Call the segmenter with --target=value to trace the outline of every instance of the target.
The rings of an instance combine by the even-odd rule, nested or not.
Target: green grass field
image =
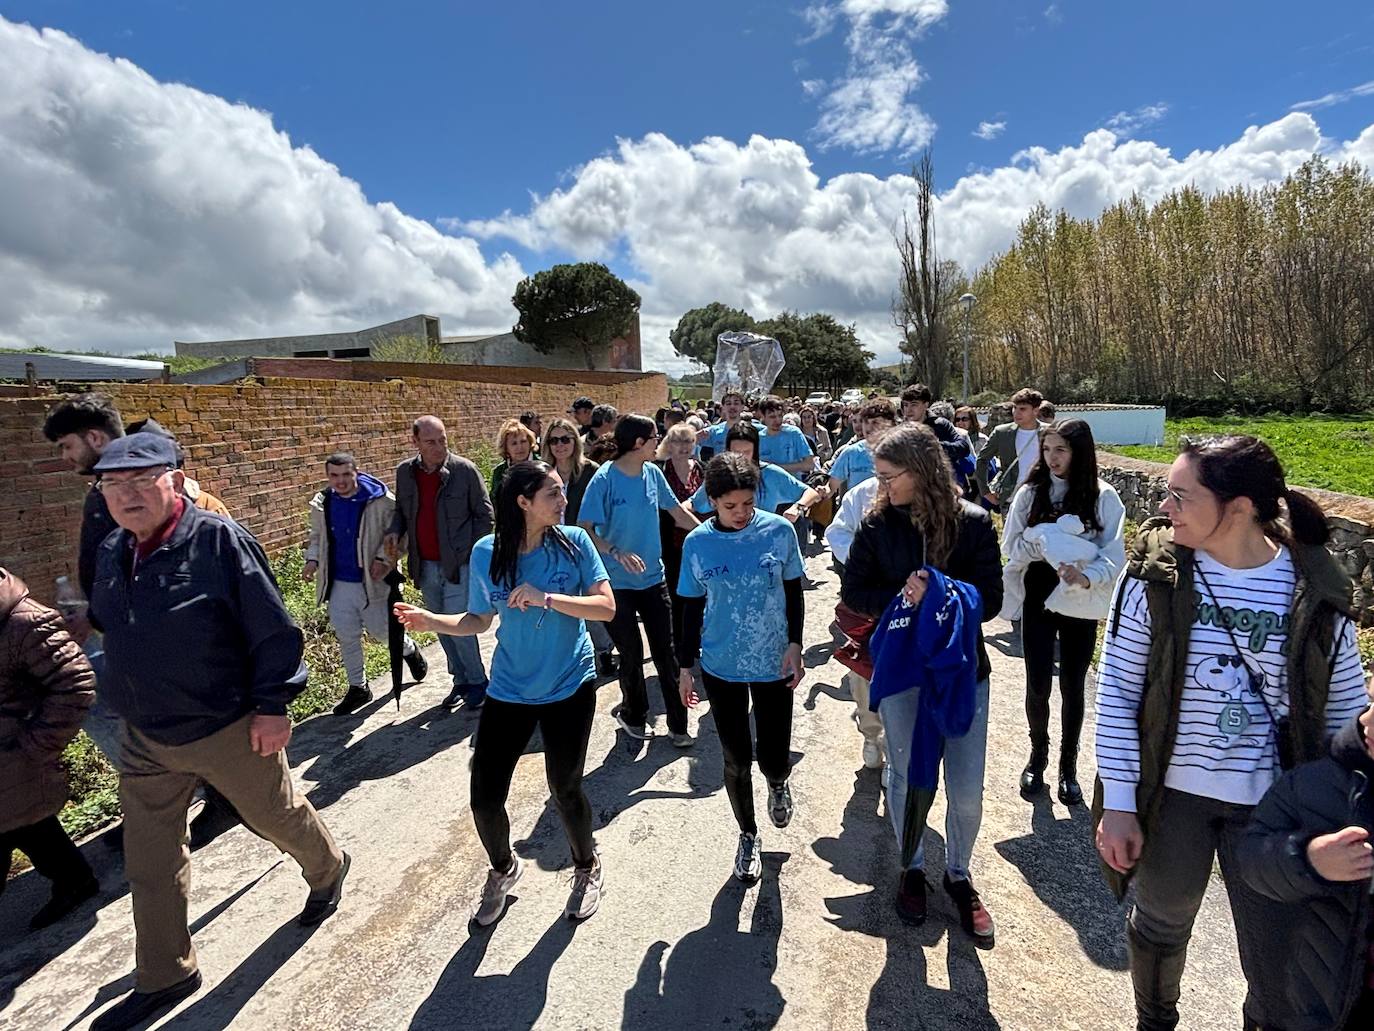
[[[1283,464],[1290,483],[1374,498],[1374,412],[1355,415],[1275,415],[1241,418],[1228,417],[1168,419],[1166,423],[1166,441],[1163,447],[1135,446],[1118,446],[1105,449],[1142,460],[1169,462],[1176,456],[1179,437],[1237,433],[1251,434],[1264,440],[1272,446]]]

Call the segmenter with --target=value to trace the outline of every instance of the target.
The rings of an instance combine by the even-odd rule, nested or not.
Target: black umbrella
[[[387,599],[388,627],[388,648],[392,681],[392,696],[399,712],[400,696],[402,692],[403,676],[405,629],[395,614],[395,604],[403,600],[401,588],[401,578],[398,572],[394,571],[386,578],[391,588]]]

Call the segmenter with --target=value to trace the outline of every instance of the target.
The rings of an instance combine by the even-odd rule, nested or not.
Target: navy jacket
[[[1259,968],[1246,1005],[1247,1015],[1281,1031],[1322,1031],[1344,1027],[1362,991],[1371,947],[1374,916],[1369,881],[1335,883],[1324,880],[1312,867],[1305,852],[1312,838],[1356,825],[1374,833],[1374,793],[1369,789],[1374,772],[1358,720],[1352,720],[1331,742],[1328,756],[1285,773],[1268,791],[1255,810],[1237,851],[1239,874],[1250,887],[1270,901],[1263,914],[1266,944],[1254,961]]]
[[[100,547],[90,608],[104,630],[105,664],[97,694],[130,724],[159,744],[180,745],[204,738],[250,713],[285,715],[287,703],[305,688],[307,672],[303,659],[303,634],[288,614],[262,548],[252,534],[238,524],[188,503],[170,538],[131,572],[134,536],[123,528],[109,535]]]

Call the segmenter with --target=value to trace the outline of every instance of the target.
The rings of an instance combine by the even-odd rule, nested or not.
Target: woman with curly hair
[[[917,608],[926,594],[931,568],[972,586],[982,601],[982,620],[994,618],[1002,603],[1002,569],[995,530],[986,511],[963,500],[944,450],[932,431],[922,424],[907,423],[885,432],[873,445],[873,462],[879,489],[874,505],[859,525],[845,563],[841,588],[842,602],[853,610],[878,620],[898,595]],[[980,628],[977,633],[975,700],[972,723],[967,735],[945,739],[942,763],[947,805],[946,832],[947,868],[943,885],[957,906],[964,929],[979,947],[992,947],[995,927],[969,877],[969,863],[981,820],[987,733],[990,666]],[[905,840],[907,779],[918,712],[919,690],[909,690],[883,698],[878,708],[890,756],[886,770],[887,806],[899,844]],[[899,880],[896,903],[899,915],[912,924],[923,924],[928,910],[923,848],[919,845]]]

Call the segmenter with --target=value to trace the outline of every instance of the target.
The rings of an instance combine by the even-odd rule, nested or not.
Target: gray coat
[[[441,563],[446,580],[457,583],[469,561],[474,543],[493,530],[493,511],[486,487],[476,466],[466,458],[450,453],[440,470],[441,482],[437,498],[437,518]],[[421,465],[417,456],[400,464],[396,471],[396,505],[389,532],[407,539],[408,574],[413,582],[419,583],[421,558],[415,529],[419,503],[415,472]]]
[[[994,428],[977,457],[975,476],[980,491],[985,495],[994,492],[998,493],[1000,504],[1009,504],[1019,480],[1018,458],[1016,448],[1016,436],[1018,428],[1014,423],[1004,423]],[[990,483],[988,477],[990,463],[994,458],[1000,467],[996,479]]]

